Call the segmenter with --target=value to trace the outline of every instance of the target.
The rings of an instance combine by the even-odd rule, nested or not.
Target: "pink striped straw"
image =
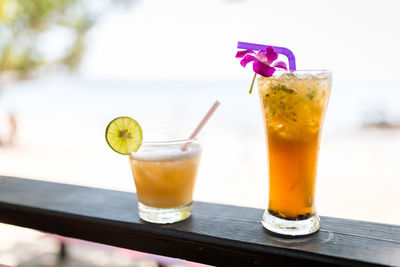
[[[215,111],[220,104],[221,103],[217,100],[210,109],[190,136],[189,139],[194,139],[198,134],[201,130],[205,124],[209,119]],[[186,150],[190,143],[191,142],[186,142],[188,143],[185,143],[181,150],[184,151]]]

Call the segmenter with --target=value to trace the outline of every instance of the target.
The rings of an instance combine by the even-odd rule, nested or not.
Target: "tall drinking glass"
[[[262,223],[265,228],[273,232],[285,235],[306,235],[317,231],[320,226],[320,220],[316,212],[314,199],[317,170],[318,153],[322,127],[331,89],[331,71],[276,71],[272,77],[259,77],[258,83],[268,154],[269,184],[269,198],[268,207],[264,213]]]
[[[137,192],[138,200],[139,217],[144,220],[150,222],[163,224],[181,221],[191,216],[193,207],[192,198],[198,168],[201,155],[202,147],[198,138],[188,139],[190,132],[188,129],[162,129],[146,130],[145,140],[143,141],[140,148],[137,152],[132,152],[130,156],[130,163]]]

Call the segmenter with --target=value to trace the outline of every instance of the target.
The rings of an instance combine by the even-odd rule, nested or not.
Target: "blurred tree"
[[[132,4],[135,0],[104,0],[100,1],[82,0],[0,0],[0,73],[13,73],[16,80],[26,79],[55,68],[64,68],[71,71],[76,70],[80,63],[85,50],[85,37],[87,32],[95,23],[95,22],[114,6],[123,4],[124,6]],[[47,38],[44,42],[42,37],[55,29],[61,29],[65,32],[69,33],[67,39],[69,40],[63,42],[61,52],[57,56],[49,59],[46,49],[46,42],[51,42],[56,43],[61,41]]]

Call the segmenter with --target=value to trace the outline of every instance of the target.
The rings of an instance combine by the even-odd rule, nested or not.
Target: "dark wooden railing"
[[[6,223],[70,237],[156,254],[179,258],[219,266],[323,266],[328,265],[351,266],[376,266],[383,265],[400,266],[400,226],[325,217],[321,217],[322,227],[317,233],[310,236],[297,238],[286,238],[272,234],[264,229],[260,222],[264,210],[200,202],[195,202],[194,216],[185,221],[170,225],[160,225],[150,224],[140,220],[137,211],[137,199],[135,194],[123,192],[40,181],[0,176],[0,222]]]

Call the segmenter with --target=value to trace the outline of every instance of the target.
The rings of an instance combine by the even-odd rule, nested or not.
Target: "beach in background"
[[[3,92],[0,102],[2,108],[13,112],[18,123],[18,129],[15,146],[0,146],[0,174],[133,192],[135,189],[127,157],[115,153],[106,144],[104,134],[106,125],[115,117],[124,115],[133,117],[146,129],[163,126],[182,126],[194,128],[217,98],[222,104],[204,129],[205,145],[194,195],[195,200],[261,208],[265,208],[268,197],[267,186],[267,169],[266,150],[258,94],[247,95],[248,83],[214,82],[139,81],[130,83],[114,83],[107,81],[87,81],[72,77],[51,77],[17,84]],[[397,163],[397,156],[400,149],[400,129],[399,80],[384,84],[380,81],[359,81],[335,78],[322,137],[318,175],[316,201],[318,211],[321,215],[394,224],[400,224],[400,194],[396,193],[398,188],[400,167]]]
[[[222,104],[204,128],[204,148],[194,195],[195,200],[265,209],[268,199],[267,158],[259,99],[256,91],[247,95],[253,73],[251,67],[243,69],[235,57],[237,41],[251,42],[288,47],[294,52],[298,69],[329,69],[333,71],[333,86],[321,142],[316,193],[316,204],[319,215],[400,225],[400,166],[398,162],[400,147],[400,37],[398,33],[400,1],[387,0],[321,1],[208,0],[200,1],[174,0],[34,1],[43,4],[43,10],[25,1],[5,0],[0,3],[0,174],[56,182],[135,192],[134,184],[127,157],[116,154],[106,144],[104,134],[106,126],[113,118],[124,115],[133,117],[146,129],[163,126],[182,126],[194,128],[215,101],[219,100]],[[0,224],[0,263],[14,265],[45,255],[41,266],[58,266],[53,260],[59,246],[54,238],[37,231]],[[91,266],[157,266],[124,261],[120,251],[110,254],[108,249],[84,249],[80,246],[71,247],[72,254],[90,261]],[[27,24],[27,14],[35,23]],[[53,258],[46,258],[47,253],[52,253]]]

